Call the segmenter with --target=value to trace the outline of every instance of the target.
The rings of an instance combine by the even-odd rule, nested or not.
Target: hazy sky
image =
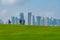
[[[19,13],[22,12],[25,14],[25,19],[27,19],[27,14],[28,12],[32,12],[35,16],[38,15],[48,17],[60,18],[60,0],[0,0],[0,19],[6,20],[10,18],[12,16],[16,16],[14,17],[19,16]]]

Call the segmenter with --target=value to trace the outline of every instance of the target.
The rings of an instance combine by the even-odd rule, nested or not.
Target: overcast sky
[[[27,14],[28,12],[32,12],[35,16],[38,15],[46,17],[50,17],[59,18],[60,20],[60,0],[0,0],[0,19],[2,19],[6,21],[8,19],[12,16],[18,17],[20,12],[23,12],[25,15],[25,19],[27,19]]]

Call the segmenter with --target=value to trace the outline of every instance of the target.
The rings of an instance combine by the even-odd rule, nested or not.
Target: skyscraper
[[[19,20],[16,16],[15,20],[17,21],[15,21],[17,25],[18,23],[19,25]]]
[[[24,13],[20,13],[20,19],[23,20],[24,20]]]
[[[53,26],[53,21],[52,16],[51,18],[47,18],[47,26]]]
[[[40,25],[43,26],[43,17],[41,17],[41,21]]]
[[[49,22],[49,18],[47,16],[47,25],[48,27],[50,23]]]
[[[35,17],[37,18],[37,25],[40,25],[41,17],[39,16]]]
[[[42,22],[42,26],[46,26],[47,25],[47,21],[45,17],[42,17],[41,21],[42,20],[41,24]]]
[[[33,14],[32,20],[32,24],[35,25],[35,16]]]
[[[56,25],[59,26],[60,26],[60,19],[56,19]]]
[[[24,13],[20,13],[20,24],[24,24],[24,19],[25,21],[24,17]]]
[[[28,12],[28,25],[32,25],[31,24],[32,13],[30,12]]]
[[[12,22],[10,23],[15,24],[15,17],[13,15],[11,18]]]
[[[60,25],[60,18],[59,20],[59,27]]]
[[[52,26],[53,26],[53,20],[52,16],[49,20],[49,25]]]
[[[57,20],[55,19],[53,19],[53,25],[56,26],[57,22]]]
[[[59,20],[59,27],[60,25],[60,18]]]

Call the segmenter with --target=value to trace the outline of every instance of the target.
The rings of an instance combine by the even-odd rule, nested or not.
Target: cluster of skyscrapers
[[[11,19],[11,24],[25,24],[24,13],[20,13],[19,18],[17,17],[12,16]],[[9,21],[8,22],[9,24]]]
[[[27,15],[28,18],[27,19],[28,25],[34,25],[47,26],[60,26],[60,19],[56,19],[51,17],[52,18],[46,17],[36,16],[32,15],[32,12],[28,12],[28,17]],[[23,24],[25,24],[26,21],[24,17],[24,13],[20,13],[19,18],[17,17],[12,16],[10,20],[9,18],[8,23],[5,23],[8,24],[10,23],[11,24],[20,24],[20,22]],[[0,24],[4,24],[4,23],[0,18]]]
[[[36,25],[45,26],[60,26],[60,19],[56,19],[52,17],[48,18],[50,17],[46,17],[36,16],[36,17],[33,15],[32,15],[31,11],[29,14],[28,12],[28,23],[30,26],[32,22],[32,25]]]

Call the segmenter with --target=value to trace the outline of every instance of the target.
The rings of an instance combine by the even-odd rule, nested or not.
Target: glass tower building
[[[40,25],[41,17],[39,16],[35,17],[37,18],[37,25]]]
[[[51,19],[47,18],[47,26],[51,25],[50,24],[50,20]]]
[[[32,25],[31,24],[32,13],[30,12],[28,12],[28,25]]]
[[[21,24],[23,24],[25,19],[24,18],[24,13],[20,13],[20,16]]]
[[[19,23],[19,19],[17,17],[14,19],[17,21],[15,21],[17,25]]]
[[[20,13],[20,20],[24,20],[24,13]]]
[[[32,24],[35,25],[35,16],[33,14],[32,20]]]
[[[12,24],[15,24],[15,17],[13,15],[11,18],[12,22],[11,20]]]

